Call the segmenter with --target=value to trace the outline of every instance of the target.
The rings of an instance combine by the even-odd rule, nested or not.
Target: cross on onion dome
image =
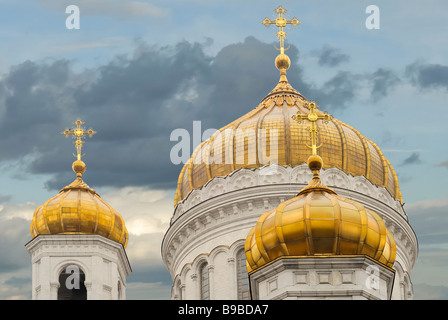
[[[278,16],[275,20],[271,20],[267,17],[263,20],[260,22],[263,24],[268,28],[271,24],[275,24],[275,26],[279,28],[278,32],[275,33],[277,36],[280,43],[280,48],[276,48],[283,54],[285,50],[284,46],[284,42],[287,34],[288,33],[282,29],[287,26],[289,24],[295,27],[303,22],[299,21],[296,17],[294,17],[290,20],[286,20],[286,18],[282,15],[288,11],[281,7],[283,6],[279,6],[276,10],[274,10],[278,15]]]
[[[81,160],[81,157],[83,157],[82,152],[81,153],[84,142],[83,140],[87,134],[90,137],[97,133],[97,132],[90,128],[90,129],[86,130],[80,126],[86,123],[84,122],[79,119],[72,123],[75,124],[77,128],[71,129],[66,129],[60,134],[64,134],[67,137],[73,134],[73,138],[77,138],[74,142],[77,151],[77,155],[73,154],[77,159],[77,160]]]
[[[310,121],[310,127],[307,128],[310,134],[311,145],[305,145],[312,150],[312,154],[315,155],[317,154],[317,149],[321,147],[322,143],[318,145],[318,137],[319,129],[316,125],[317,120],[322,120],[326,122],[330,121],[333,117],[327,113],[325,113],[322,115],[318,115],[314,110],[319,107],[314,101],[306,102],[304,106],[310,110],[308,114],[302,114],[296,113],[298,114],[292,116],[292,119],[300,123],[305,120]]]

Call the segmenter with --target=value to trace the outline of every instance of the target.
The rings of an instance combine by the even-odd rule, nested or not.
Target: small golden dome
[[[128,240],[128,233],[122,216],[108,204],[92,189],[82,180],[82,175],[86,168],[85,164],[80,159],[73,163],[73,169],[78,177],[69,185],[65,187],[56,195],[37,208],[34,213],[30,228],[32,239],[38,235],[75,234],[98,234],[122,244],[126,248]]]
[[[301,190],[296,197],[282,203],[275,209],[267,212],[262,215],[255,226],[250,231],[245,242],[245,247],[248,273],[253,271],[280,257],[289,256],[305,256],[366,255],[390,268],[394,264],[396,253],[396,245],[393,237],[378,214],[355,201],[337,195],[335,191],[325,186],[320,179],[316,168],[313,178],[309,185]],[[310,158],[310,170],[314,164],[319,166],[318,158]]]

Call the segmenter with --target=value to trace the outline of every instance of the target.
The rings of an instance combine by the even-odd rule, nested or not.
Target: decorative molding
[[[215,177],[210,180],[199,189],[192,190],[176,207],[171,223],[191,208],[211,198],[218,197],[233,191],[265,185],[288,184],[294,186],[297,192],[311,180],[312,175],[306,163],[295,167],[272,165],[254,169],[239,169],[224,177]],[[407,216],[404,211],[400,202],[394,199],[387,189],[383,187],[379,187],[373,184],[365,176],[354,176],[343,171],[337,168],[331,168],[327,169],[322,169],[320,175],[323,182],[328,186],[357,192],[376,199],[386,204],[398,212],[407,220]]]

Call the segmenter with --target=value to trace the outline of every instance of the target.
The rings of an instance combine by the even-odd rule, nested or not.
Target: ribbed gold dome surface
[[[393,237],[378,214],[371,210],[366,209],[362,204],[339,196],[331,189],[323,185],[318,175],[314,169],[314,177],[308,186],[302,189],[296,197],[282,203],[275,209],[264,213],[249,233],[246,239],[245,246],[248,273],[253,271],[280,257],[289,256],[308,256],[363,255],[368,256],[389,267],[393,265],[396,254],[396,245]]]
[[[294,167],[306,162],[312,152],[305,144],[309,144],[309,134],[307,121],[299,123],[290,118],[298,112],[305,115],[309,113],[308,101],[288,83],[284,71],[278,84],[261,102],[257,107],[250,112],[217,131],[217,133],[197,147],[189,160],[184,166],[180,174],[174,201],[175,205],[186,197],[190,191],[201,188],[206,182],[215,177],[228,175],[232,172],[241,168],[247,168],[252,169],[261,167],[267,164],[258,148],[263,145],[269,146],[270,130],[276,129],[278,134],[278,165]],[[376,144],[364,136],[356,129],[332,117],[328,122],[318,121],[317,125],[322,145],[318,152],[325,162],[325,168],[336,167],[353,176],[364,176],[375,185],[386,188],[395,199],[402,201],[402,197],[398,182],[397,176],[393,168]],[[212,159],[222,157],[221,163],[214,163]],[[225,139],[215,139],[219,135],[229,137]],[[221,154],[216,154],[215,149],[222,149]],[[319,110],[315,110],[320,116],[324,113]],[[267,135],[259,135],[264,129]],[[281,66],[286,63],[275,61]],[[226,154],[231,161],[225,161]],[[253,131],[253,135],[246,134]]]
[[[123,218],[92,189],[82,180],[82,173],[86,170],[83,161],[74,161],[73,168],[77,174],[77,178],[69,185],[65,187],[56,195],[37,208],[34,213],[30,228],[32,238],[38,235],[75,234],[97,234],[103,236],[121,244],[126,247],[128,240],[128,233]]]

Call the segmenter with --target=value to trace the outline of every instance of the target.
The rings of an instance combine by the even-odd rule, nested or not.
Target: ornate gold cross
[[[86,123],[84,122],[79,119],[72,123],[77,127],[71,130],[67,128],[65,131],[61,132],[61,134],[64,134],[67,138],[69,135],[73,135],[76,140],[74,141],[77,151],[77,155],[72,154],[77,158],[77,160],[81,160],[81,157],[83,157],[82,152],[81,153],[84,142],[82,139],[87,135],[90,137],[97,133],[97,132],[90,128],[90,129],[86,130],[81,127],[81,126]]]
[[[312,154],[315,155],[317,154],[317,149],[321,147],[323,144],[317,145],[318,141],[318,137],[319,129],[316,125],[317,120],[322,120],[326,122],[330,121],[333,117],[325,112],[323,115],[318,115],[314,110],[319,107],[314,101],[304,103],[306,107],[310,110],[308,114],[305,115],[297,113],[297,114],[292,116],[292,119],[300,123],[305,120],[310,121],[311,125],[307,128],[310,133],[311,145],[305,145],[312,149]]]
[[[263,20],[260,22],[263,24],[268,28],[271,24],[275,24],[279,29],[279,31],[275,33],[277,36],[280,43],[280,49],[276,48],[283,54],[285,50],[284,45],[284,41],[287,34],[288,33],[282,29],[288,24],[290,24],[294,27],[298,26],[297,25],[303,23],[300,21],[295,17],[294,17],[290,20],[286,20],[286,18],[282,15],[288,11],[281,7],[283,6],[279,6],[276,10],[274,10],[278,15],[278,16],[275,20],[271,20],[267,17]]]

